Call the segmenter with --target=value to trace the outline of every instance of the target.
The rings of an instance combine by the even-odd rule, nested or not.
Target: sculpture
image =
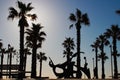
[[[72,57],[69,61],[63,62],[65,63],[55,65],[50,57],[49,56],[50,62],[49,60],[49,65],[53,70],[53,71],[57,78],[75,78],[77,77],[73,75],[77,73],[76,72],[73,67],[76,67],[75,62],[70,60],[72,60]],[[80,67],[80,73],[82,71],[88,78],[89,80],[91,78],[90,73],[89,67],[88,69],[87,66],[88,64],[85,60],[85,64],[84,67]],[[56,68],[60,68],[64,70],[63,71],[62,73],[57,73]],[[82,76],[82,73],[81,74]]]

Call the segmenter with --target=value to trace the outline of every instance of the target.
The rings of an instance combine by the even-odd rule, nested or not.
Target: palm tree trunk
[[[114,78],[117,79],[118,79],[118,74],[117,61],[117,53],[116,42],[116,38],[114,36],[113,41],[113,50],[114,62]]]
[[[105,79],[104,66],[104,46],[102,41],[101,49],[101,53],[102,59],[101,63],[102,61],[102,79]]]
[[[105,79],[105,75],[104,68],[104,60],[102,58],[102,79]]]
[[[2,51],[1,60],[1,73],[0,78],[2,78],[2,74],[3,66],[3,59],[4,55]]]
[[[42,72],[42,60],[40,60],[40,74],[39,75],[41,79],[42,75],[41,77]]]
[[[12,53],[10,51],[10,60],[9,71],[9,79],[11,76],[11,70],[12,58]]]
[[[98,79],[98,57],[97,52],[98,54],[98,48],[95,48],[95,52],[96,60],[96,69],[95,76],[96,74],[96,79]]]
[[[24,60],[23,62],[24,58],[23,60],[24,56],[23,58],[24,52],[24,26],[21,25],[20,28],[20,63],[19,70],[20,74],[19,72],[19,78],[23,78],[24,74],[23,76],[23,64]]]
[[[35,78],[36,76],[36,58],[37,46],[36,45],[37,43],[35,39],[33,45],[34,45],[33,48],[32,53],[33,51],[32,56],[32,68],[31,71],[32,69],[31,78]]]
[[[27,55],[28,54],[24,53],[25,57],[24,55],[24,65],[23,63],[24,67],[23,69],[24,71],[24,76],[25,78],[26,67]]]
[[[77,72],[76,76],[77,78],[81,78],[82,74],[80,70],[81,65],[80,52],[80,41],[81,43],[80,38],[81,38],[80,31],[81,27],[77,22],[76,24],[77,36]]]

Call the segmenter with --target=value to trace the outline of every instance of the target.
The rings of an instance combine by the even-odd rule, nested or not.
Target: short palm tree
[[[6,53],[6,49],[5,48],[1,48],[0,50],[1,56],[1,70],[0,68],[1,71],[0,78],[2,78],[3,68],[3,63],[4,53]]]
[[[117,79],[118,79],[118,72],[117,59],[118,54],[117,49],[117,40],[120,40],[120,27],[119,29],[118,25],[112,25],[111,28],[106,30],[105,35],[108,39],[109,38],[111,37],[112,39],[112,43],[113,47],[112,45],[113,51],[114,65],[114,78]]]
[[[71,59],[73,54],[72,49],[73,51],[75,46],[73,38],[69,38],[71,37],[67,38],[66,38],[62,44],[65,49],[63,55],[64,53],[64,58],[66,55],[67,61],[71,61],[69,60]]]
[[[80,52],[81,46],[80,48],[81,40],[80,42],[81,36],[81,26],[82,24],[89,25],[90,24],[89,19],[87,15],[87,13],[83,14],[81,12],[78,8],[75,14],[71,13],[69,17],[70,21],[72,21],[75,25],[77,32],[77,72],[76,76],[77,78],[81,78],[81,74],[80,69],[81,65],[81,61],[80,58],[81,60],[80,56]],[[70,27],[70,28],[73,27],[73,23]]]
[[[104,46],[108,46],[110,44],[105,35],[100,35],[97,39],[99,42],[99,48],[101,52],[102,53],[98,56],[101,60],[102,64],[102,79],[105,79],[105,75],[104,64],[106,59],[108,59],[108,58],[105,53],[104,50]]]
[[[29,12],[34,8],[31,6],[31,3],[25,4],[20,1],[17,1],[17,6],[19,9],[19,11],[16,11],[18,10],[13,7],[10,7],[9,10],[9,14],[8,19],[12,19],[13,20],[15,18],[19,18],[19,22],[18,25],[20,28],[20,64],[19,71],[22,73],[19,74],[19,78],[22,78],[24,76],[22,72],[23,72],[23,62],[24,48],[24,28],[29,26],[27,21],[27,17],[31,17],[32,20],[35,20],[36,19],[36,15],[34,14],[26,14]]]
[[[30,49],[26,48],[24,48],[24,64],[23,62],[24,68],[23,69],[25,72],[26,68],[27,55],[31,55]]]
[[[31,71],[32,69],[31,77],[34,78],[36,77],[36,61],[37,49],[42,47],[42,42],[45,41],[45,37],[46,35],[44,31],[41,31],[41,30],[43,27],[39,24],[32,24],[33,28],[32,26],[32,29],[27,29],[26,34],[27,32],[26,41],[27,39],[26,43],[28,47],[32,48],[32,67]]]
[[[1,55],[0,54],[1,58],[1,64],[0,68],[1,66],[0,73],[0,78],[2,78],[2,55]],[[0,53],[2,54],[2,48],[3,45],[0,38]]]
[[[44,52],[39,52],[41,53],[37,54],[37,58],[39,59],[40,64],[40,68],[39,77],[41,77],[42,71],[42,61],[46,61],[47,59],[47,57],[46,57]]]
[[[91,51],[95,51],[96,64],[96,71],[94,76],[95,76],[97,80],[98,78],[98,50],[99,46],[99,42],[96,38],[96,41],[90,46],[94,49]]]
[[[14,53],[15,55],[16,51],[13,46],[12,48],[10,44],[8,44],[8,50],[6,50],[6,53],[10,56],[8,58],[9,64],[8,68],[9,66],[9,79],[11,76],[11,71],[12,59],[12,54]],[[7,63],[8,63],[8,62],[7,61]]]

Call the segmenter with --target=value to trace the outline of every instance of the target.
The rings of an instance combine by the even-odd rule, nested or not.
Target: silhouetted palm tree
[[[26,68],[27,55],[31,55],[30,49],[26,48],[24,48],[24,64],[23,62],[24,68],[23,69],[25,72]],[[25,76],[25,73],[24,74]]]
[[[1,54],[1,73],[0,78],[2,78],[3,68],[3,63],[4,53],[6,53],[6,49],[5,48],[1,48],[0,52]]]
[[[27,29],[27,32],[26,32],[28,35],[26,37],[27,42],[26,43],[28,47],[32,48],[32,70],[31,68],[32,71],[31,76],[32,78],[36,77],[36,59],[37,49],[42,47],[42,43],[45,39],[46,34],[44,33],[46,32],[40,30],[43,28],[40,24],[31,24],[33,25],[32,29]]]
[[[1,55],[0,53],[1,61],[1,65],[0,68],[1,66],[0,73],[0,78],[2,78],[2,47],[3,45],[0,38],[0,51]]]
[[[118,56],[117,49],[117,40],[120,40],[120,27],[119,29],[118,25],[112,25],[111,28],[106,30],[105,34],[107,38],[110,38],[111,36],[112,40],[113,50],[114,64],[114,78],[116,78],[117,80],[118,76],[118,72],[117,59],[117,54]]]
[[[95,51],[96,64],[96,69],[95,67],[96,71],[95,69],[96,72],[93,73],[96,75],[93,75],[97,78],[95,79],[98,79],[98,50],[99,46],[99,42],[96,38],[96,41],[90,46],[94,49],[91,51]]]
[[[42,71],[42,61],[46,61],[47,60],[47,56],[46,58],[45,53],[41,52],[38,54],[37,53],[37,57],[39,60],[40,64],[40,68],[39,77],[41,77]]]
[[[70,21],[74,22],[77,32],[77,72],[76,76],[77,78],[81,78],[81,74],[80,70],[81,64],[80,52],[81,46],[80,48],[81,40],[80,42],[81,36],[81,26],[82,24],[89,25],[90,24],[89,21],[87,14],[88,13],[82,14],[81,12],[78,8],[75,14],[71,13],[69,17]],[[73,27],[73,23],[70,27],[70,28]]]
[[[19,78],[22,78],[23,76],[23,72],[22,74],[23,70],[23,59],[24,55],[23,57],[24,53],[24,28],[29,26],[27,21],[27,17],[31,17],[32,20],[35,20],[36,19],[36,15],[34,14],[26,14],[29,12],[34,8],[31,6],[31,3],[25,4],[20,1],[17,1],[17,6],[19,9],[19,11],[16,11],[18,10],[12,7],[9,8],[9,14],[8,19],[12,18],[11,19],[13,20],[15,18],[19,18],[19,22],[18,25],[20,28],[20,63],[19,72],[20,70]]]
[[[8,44],[8,50],[6,50],[6,53],[10,56],[8,57],[9,65],[7,64],[9,68],[9,79],[11,76],[11,71],[12,59],[12,54],[14,53],[15,55],[16,51],[13,46],[12,48],[10,44]],[[8,63],[8,62],[7,61],[7,63]]]
[[[71,61],[69,60],[71,59],[73,54],[72,50],[74,50],[75,45],[73,39],[74,38],[69,38],[71,37],[67,38],[66,38],[62,44],[65,49],[63,55],[64,53],[64,58],[66,55],[67,61]]]
[[[102,66],[102,71],[101,69],[102,73],[102,79],[105,79],[105,75],[104,64],[106,59],[108,59],[108,58],[105,53],[104,50],[104,46],[108,46],[110,44],[105,35],[100,35],[97,39],[99,42],[99,49],[101,50],[101,54],[97,57],[101,58]]]

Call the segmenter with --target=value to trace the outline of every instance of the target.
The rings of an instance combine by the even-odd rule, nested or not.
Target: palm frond
[[[116,13],[119,14],[120,14],[120,10],[117,10]]]
[[[8,19],[12,19],[12,20],[16,17],[18,17],[18,13],[16,9],[12,7],[10,7],[9,10],[9,14]]]
[[[84,25],[89,25],[90,24],[89,19],[87,13],[86,13],[82,15],[82,23],[86,24]]]
[[[76,13],[77,18],[80,20],[81,18],[82,13],[81,12],[79,9],[75,9],[77,10]]]
[[[27,16],[31,18],[32,21],[36,20],[37,16],[36,14],[27,14]]]
[[[39,34],[39,36],[46,36],[46,33],[43,31],[42,30]]]
[[[69,27],[70,30],[73,26],[73,25],[72,23]]]
[[[69,20],[75,22],[76,21],[76,17],[72,12],[69,17]]]
[[[28,3],[26,7],[27,12],[28,11],[30,11],[35,8],[30,5],[33,3]]]
[[[26,7],[26,5],[20,1],[17,1],[18,6],[19,10],[20,8],[21,14],[24,13],[25,13]]]

